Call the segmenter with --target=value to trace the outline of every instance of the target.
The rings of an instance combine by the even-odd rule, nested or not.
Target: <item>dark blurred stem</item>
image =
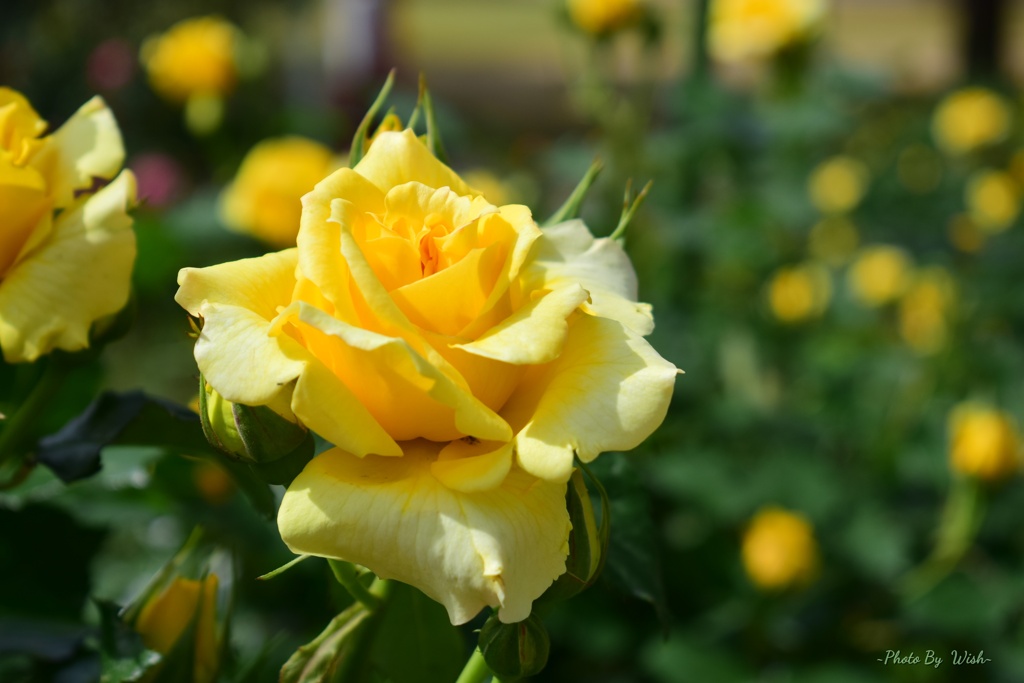
[[[479,646],[473,652],[470,658],[467,662],[456,683],[481,683],[493,675],[487,666]]]
[[[37,419],[61,387],[70,369],[68,364],[51,357],[47,362],[47,367],[26,399],[11,417],[3,423],[3,429],[0,433],[0,471],[6,469],[10,463],[15,462],[20,473],[25,457],[29,452],[37,435],[35,431]],[[19,473],[15,473],[11,480],[17,479]]]
[[[963,17],[963,24],[966,33],[963,38],[966,61],[969,73],[972,78],[988,79],[998,74],[1002,53],[1004,21],[1006,17],[1006,0],[959,0]]]
[[[962,477],[955,480],[944,508],[934,550],[925,562],[914,569],[904,578],[901,588],[905,598],[910,601],[920,598],[931,590],[954,570],[971,546],[984,517],[984,494],[981,483],[972,478]]]
[[[693,35],[694,40],[693,65],[692,80],[700,82],[707,80],[709,73],[708,32],[710,0],[699,0],[695,4]]]

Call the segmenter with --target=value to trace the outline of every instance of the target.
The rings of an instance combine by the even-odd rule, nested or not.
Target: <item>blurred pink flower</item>
[[[150,152],[137,155],[129,165],[136,175],[138,186],[138,197],[151,207],[161,208],[167,206],[176,200],[182,192],[185,180],[184,173],[178,162],[168,155],[160,152]]]
[[[87,61],[87,76],[89,83],[98,90],[107,92],[119,90],[127,85],[135,74],[137,63],[134,49],[127,41],[117,38],[113,38],[100,43],[90,54]]]

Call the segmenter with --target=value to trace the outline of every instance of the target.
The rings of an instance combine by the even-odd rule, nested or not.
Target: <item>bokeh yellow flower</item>
[[[733,62],[764,59],[771,56],[783,48],[809,38],[817,29],[824,15],[826,6],[824,0],[712,0],[709,16],[709,50],[718,61]]]
[[[909,255],[902,249],[889,245],[871,245],[862,248],[849,269],[847,275],[848,283],[855,298],[858,302],[871,307],[881,306],[899,297],[909,286],[912,275],[912,263]]]
[[[839,267],[847,262],[856,249],[859,243],[859,234],[856,227],[847,217],[839,215],[825,217],[813,226],[809,235],[808,250],[811,256],[833,267]]]
[[[744,566],[749,577],[759,587],[766,590],[779,590],[808,583],[815,577],[819,565],[817,544],[814,537],[812,525],[802,515],[773,506],[759,510],[750,523],[742,540],[742,555]]]
[[[997,233],[1005,231],[1018,219],[1021,207],[1021,189],[1010,174],[1000,171],[989,169],[974,174],[968,181],[965,192],[967,210],[973,224],[983,231],[990,233]]]
[[[814,206],[824,214],[843,214],[851,211],[860,203],[866,191],[869,178],[868,169],[861,161],[845,156],[835,156],[821,163],[812,172],[808,181],[808,192]]]
[[[294,247],[301,213],[301,198],[341,163],[330,149],[312,140],[296,136],[265,140],[253,147],[243,160],[235,178],[222,194],[220,206],[221,218],[228,227],[236,231],[249,234],[276,248]]]
[[[789,323],[799,322],[811,317],[820,315],[827,307],[831,298],[831,281],[828,271],[819,264],[808,263],[780,269],[772,276],[768,286],[768,301],[773,314],[781,321]]]
[[[607,34],[632,22],[639,14],[641,10],[641,0],[567,0],[567,4],[570,18],[578,27],[589,33],[597,35]]]
[[[160,35],[147,39],[141,49],[141,60],[147,72],[151,86],[159,95],[172,102],[185,103],[193,97],[221,97],[233,91],[238,75],[236,57],[239,35],[238,28],[218,16],[208,16],[182,20]]]
[[[112,113],[100,98],[93,98],[51,135],[43,136],[46,124],[22,95],[10,89],[0,88],[0,317],[0,347],[7,362],[33,361],[55,349],[75,351],[88,347],[91,327],[97,320],[117,312],[127,303],[135,251],[135,238],[127,211],[135,203],[135,180],[130,171],[120,171],[124,157],[121,136]],[[98,183],[111,181],[97,190]]]
[[[965,402],[955,407],[949,418],[950,452],[950,464],[955,472],[989,481],[999,480],[1015,473],[1020,469],[1020,439],[1015,423],[1009,414],[977,403]]]
[[[500,206],[510,203],[515,196],[514,190],[500,178],[488,169],[476,168],[466,171],[463,175],[467,183],[493,204]]]
[[[1011,114],[1009,106],[1004,99],[993,91],[980,87],[969,87],[954,92],[946,97],[938,106],[932,122],[932,133],[939,147],[950,155],[960,155],[1003,141],[1009,133]]]
[[[976,253],[983,248],[987,239],[987,233],[981,230],[967,214],[956,214],[950,220],[948,226],[949,239],[955,248],[962,252],[971,254]]]
[[[335,171],[305,196],[297,247],[258,258],[180,272],[177,302],[204,321],[194,354],[205,379],[227,401],[282,411],[336,446],[314,458],[286,491],[277,519],[282,538],[294,552],[343,559],[367,566],[380,576],[410,583],[445,606],[453,623],[466,623],[486,605],[498,607],[501,621],[516,622],[529,616],[533,602],[565,570],[569,525],[564,495],[575,457],[588,462],[607,450],[627,450],[642,442],[665,418],[677,371],[643,339],[654,327],[649,305],[636,303],[636,277],[628,258],[616,240],[594,238],[580,220],[540,230],[524,205],[495,206],[436,159],[411,130],[381,133],[355,168]]]
[[[901,299],[899,306],[899,330],[902,338],[910,347],[919,353],[925,355],[936,353],[944,347],[948,338],[950,313],[955,300],[954,278],[943,268],[934,266],[918,270],[910,287]]]

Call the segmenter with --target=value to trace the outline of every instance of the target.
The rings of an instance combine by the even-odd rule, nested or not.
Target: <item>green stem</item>
[[[3,423],[3,428],[0,432],[0,468],[12,460],[24,458],[35,436],[35,423],[39,415],[55,395],[65,379],[70,369],[69,365],[55,358],[50,358],[44,372],[28,396],[12,417]]]
[[[371,597],[374,604],[372,608],[360,600],[370,613],[370,616],[364,626],[354,633],[351,648],[352,656],[347,658],[339,668],[333,680],[341,681],[360,680],[365,680],[368,659],[372,644],[382,621],[394,585],[393,581],[376,578],[368,590],[363,588],[366,595]]]
[[[352,564],[337,560],[329,559],[328,562],[333,574],[338,581],[350,594],[353,598],[364,606],[368,611],[373,612],[380,608],[383,601],[383,596],[389,591],[387,582],[377,579],[369,590],[361,583]]]
[[[494,675],[488,668],[480,649],[476,648],[464,668],[457,680],[456,683],[482,683]]]
[[[963,478],[954,482],[943,513],[935,548],[928,558],[906,576],[902,585],[904,594],[908,600],[915,600],[926,594],[954,570],[971,546],[984,517],[984,494],[980,483],[973,479]]]

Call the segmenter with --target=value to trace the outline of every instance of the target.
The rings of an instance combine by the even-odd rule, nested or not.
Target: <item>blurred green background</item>
[[[880,681],[1024,681],[1024,546],[1017,424],[1024,416],[1024,233],[1019,215],[1024,186],[1023,2],[834,1],[821,19],[768,52],[735,62],[708,53],[704,2],[649,0],[631,20],[594,36],[556,0],[337,0],[140,3],[123,0],[6,0],[0,10],[0,82],[23,92],[45,119],[57,126],[93,94],[102,94],[116,114],[144,201],[135,214],[139,251],[134,278],[137,315],[132,331],[104,351],[100,365],[80,371],[52,409],[52,433],[101,391],[137,389],[186,405],[197,395],[187,316],[173,301],[177,270],[265,253],[271,247],[223,227],[217,199],[251,147],[267,137],[302,134],[344,155],[353,131],[390,69],[397,66],[396,113],[410,114],[421,71],[431,87],[452,166],[459,172],[489,171],[487,181],[543,218],[563,201],[597,155],[606,165],[582,212],[594,234],[608,235],[617,224],[626,182],[655,184],[625,240],[640,280],[640,299],[655,305],[654,348],[684,371],[665,425],[634,453],[603,455],[596,468],[612,499],[612,541],[606,574],[594,588],[547,613],[552,659],[537,681],[846,683]],[[91,639],[101,616],[92,598],[127,604],[200,524],[236,555],[228,680],[271,681],[292,650],[311,640],[348,601],[321,560],[309,560],[270,582],[253,580],[291,559],[276,533],[218,467],[153,448],[107,448],[101,473],[66,487],[41,468],[19,487],[0,493],[0,681],[89,681],[99,674]],[[139,57],[143,43],[184,18],[220,14],[244,34],[237,87],[221,95],[215,113],[164,100],[151,86]],[[889,650],[944,657],[941,666],[884,662]],[[455,659],[467,656],[480,620],[457,631]],[[790,523],[758,525],[759,510],[788,510]],[[31,382],[31,369],[5,369],[0,382]],[[953,664],[952,651],[984,654],[984,664]],[[394,624],[393,657],[402,658],[407,634]]]

